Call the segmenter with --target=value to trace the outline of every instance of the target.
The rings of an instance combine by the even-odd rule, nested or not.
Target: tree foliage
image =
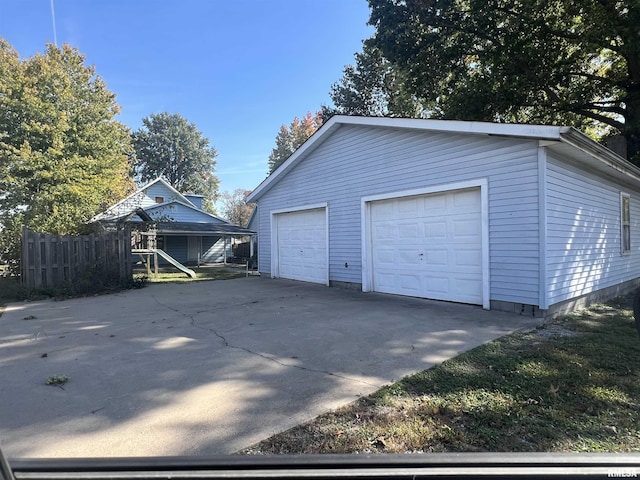
[[[246,196],[252,191],[238,188],[231,192],[225,191],[220,196],[222,216],[232,223],[246,228],[255,207],[255,203],[247,203]]]
[[[370,41],[365,41],[362,52],[355,54],[355,65],[348,65],[344,68],[341,80],[333,84],[331,88],[330,96],[336,108],[335,113],[346,115],[377,116],[406,117],[421,117],[425,111],[416,97],[407,91],[406,74],[398,69],[392,67],[390,63]]]
[[[179,191],[204,195],[203,207],[214,214],[214,204],[218,195],[219,180],[214,174],[217,153],[215,148],[210,145],[210,141],[199,131],[195,125],[180,115],[164,113],[153,114],[143,119],[143,126],[133,133],[133,143],[135,151],[135,177],[144,182],[149,181],[161,176]]]
[[[2,229],[0,240],[0,255],[15,259],[21,226],[25,225],[34,230],[56,234],[72,234],[81,232],[88,221],[106,205],[117,201],[132,190],[130,155],[131,149],[129,130],[114,118],[120,110],[114,97],[93,67],[84,65],[85,57],[72,47],[65,45],[59,48],[49,43],[44,53],[22,60],[7,42],[0,38],[0,222]]]
[[[370,24],[376,28],[373,37],[365,42],[363,51],[356,59],[357,67],[347,67],[339,91],[353,83],[357,92],[367,98],[367,90],[356,83],[358,72],[374,71],[375,84],[389,106],[384,114],[404,115],[403,108],[398,109],[391,100],[395,91],[406,92],[400,97],[417,107],[418,116],[451,119],[572,125],[585,130],[597,139],[619,133],[626,138],[629,158],[637,162],[640,143],[640,4],[635,0],[370,0]],[[399,80],[403,90],[385,91],[389,75]],[[348,109],[349,103],[339,95],[332,95],[338,109]],[[363,62],[369,56],[373,61]]]
[[[301,120],[296,116],[289,126],[282,124],[276,138],[276,145],[270,154],[268,160],[269,170],[269,174],[273,173],[281,164],[285,162],[294,151],[298,148],[318,129],[322,126],[327,116],[332,115],[324,108],[313,115],[309,111]]]

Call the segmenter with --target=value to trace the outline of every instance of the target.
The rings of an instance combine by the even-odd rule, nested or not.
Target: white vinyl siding
[[[480,135],[399,130],[393,128],[346,125],[340,127],[315,150],[277,183],[259,201],[259,232],[270,232],[270,212],[293,205],[326,202],[329,206],[329,278],[333,281],[362,283],[361,228],[361,198],[368,196],[483,178],[488,180],[489,191],[490,299],[537,305],[539,296],[539,277],[537,141]],[[261,234],[259,245],[260,270],[268,273],[271,265],[271,239]]]
[[[144,197],[139,205],[145,208],[151,206],[157,203],[156,200],[160,196],[164,202],[169,202],[176,199],[175,191],[173,192],[160,182],[156,182],[145,190],[144,191]]]
[[[549,158],[547,174],[547,278],[548,300],[550,305],[639,277],[640,267],[640,255],[621,255],[621,206],[620,185],[600,175],[592,175],[576,167]],[[640,226],[637,221],[640,210],[639,196],[630,195],[631,237],[637,238]]]

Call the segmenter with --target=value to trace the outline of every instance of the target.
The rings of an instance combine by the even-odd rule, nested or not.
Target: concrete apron
[[[81,299],[10,304],[0,319],[0,445],[8,457],[82,457],[228,454],[352,401],[410,373],[426,369],[471,348],[521,328],[533,328],[541,320],[507,313],[484,311],[480,307],[339,289],[292,281],[250,277],[235,280],[147,286],[143,289]],[[70,381],[62,386],[45,385],[52,375],[69,375]]]

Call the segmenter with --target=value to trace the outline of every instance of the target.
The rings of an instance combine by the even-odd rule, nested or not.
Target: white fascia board
[[[514,137],[559,140],[563,127],[554,126],[481,122],[449,120],[420,119],[377,117],[335,116],[336,121],[343,124],[388,127],[432,131],[459,133],[481,134]]]
[[[309,204],[297,206],[286,208],[271,210],[270,213],[272,215],[276,215],[284,213],[291,213],[324,208],[328,208],[328,202],[321,202],[319,203]]]
[[[640,183],[640,168],[625,159],[614,152],[596,142],[586,135],[573,127],[564,127],[561,136],[561,140],[565,143],[595,158],[607,166],[628,177],[631,182]]]

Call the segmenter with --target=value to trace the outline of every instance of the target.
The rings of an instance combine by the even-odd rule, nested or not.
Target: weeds
[[[47,385],[56,386],[61,386],[66,384],[70,379],[71,378],[67,375],[54,375],[47,378],[46,383]]]

